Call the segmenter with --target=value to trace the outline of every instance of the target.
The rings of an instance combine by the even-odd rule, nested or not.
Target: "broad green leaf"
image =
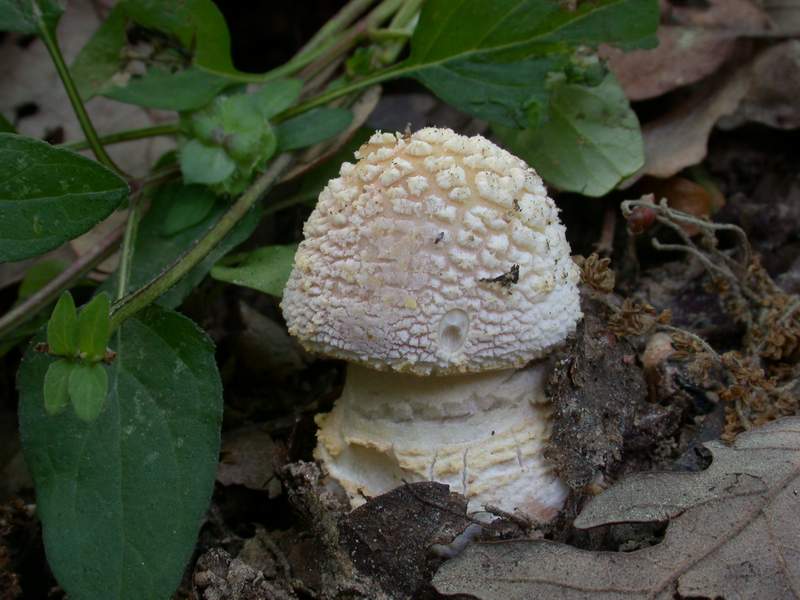
[[[335,136],[345,130],[352,120],[352,112],[339,108],[319,108],[305,113],[281,123],[276,127],[278,138],[278,144],[281,151],[289,151],[313,145]]]
[[[60,297],[54,309],[47,326],[47,342],[51,353],[63,356],[76,356],[78,352],[78,317],[73,298],[69,291],[64,291]]]
[[[200,222],[173,235],[167,236],[162,233],[162,224],[176,202],[180,202],[186,193],[180,184],[169,184],[159,189],[148,212],[140,222],[131,267],[129,291],[143,285],[169,265],[188,248],[216,222],[230,205],[227,201],[218,200],[207,217]],[[259,206],[250,211],[212,251],[181,280],[159,299],[159,305],[171,308],[177,307],[196,285],[200,283],[217,261],[250,236],[260,220],[261,210]],[[116,277],[112,277],[102,288],[108,290],[114,289]]]
[[[68,393],[76,415],[79,419],[88,423],[94,422],[102,412],[108,392],[108,375],[102,363],[75,363],[70,371],[68,383]]]
[[[289,245],[276,245],[264,247],[245,254],[225,259],[211,270],[211,276],[218,280],[241,286],[249,287],[280,298],[292,269],[294,256],[297,248],[296,244]]]
[[[69,404],[68,382],[73,369],[77,364],[64,359],[59,359],[49,365],[44,378],[43,394],[44,398],[44,410],[49,415],[55,415],[66,409]]]
[[[180,186],[175,193],[174,201],[170,206],[161,225],[161,233],[165,236],[171,236],[183,230],[196,225],[204,220],[213,209],[217,201],[216,196],[207,188],[197,185]]]
[[[191,67],[174,73],[158,68],[152,68],[140,77],[133,77],[124,85],[109,85],[104,88],[102,95],[119,101],[144,107],[180,111],[194,110],[205,106],[224,89],[232,83],[229,79],[204,71],[195,67]]]
[[[615,77],[609,73],[600,85],[592,87],[564,82],[554,87],[548,112],[549,117],[543,124],[524,130],[511,129],[498,126],[494,127],[495,132],[510,151],[527,161],[549,183],[563,190],[578,192],[588,196],[602,196],[615,187],[622,179],[638,170],[644,164],[644,149],[638,121]]]
[[[63,261],[56,259],[47,259],[39,262],[30,267],[20,284],[18,291],[18,300],[21,301],[27,299],[37,292],[66,268],[67,264]]]
[[[62,3],[57,0],[0,0],[0,31],[10,31],[27,34],[39,33],[41,25],[47,26],[50,30],[54,30],[64,9]]]
[[[188,184],[198,183],[203,184],[213,184],[220,183],[233,174],[236,168],[236,163],[228,155],[222,147],[206,145],[198,140],[194,139],[189,141],[181,147],[179,158],[184,181]]]
[[[16,130],[13,124],[9,121],[0,113],[0,133],[16,133]]]
[[[254,99],[254,104],[264,118],[269,119],[292,106],[298,99],[302,90],[302,81],[295,79],[281,79],[268,82],[261,88],[250,96]]]
[[[82,98],[86,100],[108,89],[112,79],[120,70],[122,66],[122,53],[126,43],[126,16],[123,1],[113,6],[106,18],[78,54],[70,68],[73,79],[78,88]]]
[[[469,0],[426,0],[412,40],[410,58],[398,67],[398,75],[414,76],[445,101],[476,116],[511,127],[525,127],[529,105],[546,105],[548,93],[546,85],[548,73],[564,70],[578,46],[595,47],[602,43],[628,48],[655,46],[659,12],[657,0],[601,0],[582,2],[572,11],[564,3],[551,0],[494,0],[488,3]]]
[[[218,458],[222,412],[222,390],[211,341],[196,325],[181,315],[152,306],[123,324],[111,340],[118,357],[107,369],[109,390],[104,409],[92,424],[80,420],[71,409],[53,417],[45,414],[42,393],[44,376],[51,359],[30,349],[24,358],[18,376],[20,429],[25,458],[34,480],[48,562],[66,594],[75,600],[134,600],[171,598],[194,547],[199,528],[210,499]]]
[[[186,49],[193,50],[195,65],[207,71],[223,75],[247,75],[241,73],[233,66],[230,51],[230,37],[225,19],[212,0],[190,0],[166,3],[161,0],[125,0],[124,4],[127,13],[135,22],[148,28],[157,30],[177,38]]]
[[[102,165],[71,151],[56,148],[44,142],[12,134],[0,133],[0,243],[0,262],[21,260],[44,253],[85,232],[109,215],[127,195],[128,187],[124,180]]]
[[[110,299],[108,293],[102,292],[93,297],[89,303],[82,309],[78,317],[78,346],[81,353],[86,355],[89,360],[97,361],[102,359],[105,355],[110,336]]]

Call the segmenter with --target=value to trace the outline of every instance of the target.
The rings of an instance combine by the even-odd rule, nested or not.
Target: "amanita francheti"
[[[557,209],[536,172],[518,158],[481,136],[465,137],[445,128],[426,128],[411,134],[376,133],[355,154],[356,164],[343,163],[339,176],[328,182],[307,222],[281,305],[289,330],[309,351],[348,361],[345,387],[331,412],[316,416],[319,429],[315,454],[327,475],[343,487],[354,507],[403,483],[430,480],[445,483],[468,499],[472,512],[489,505],[538,520],[549,520],[560,510],[567,492],[542,454],[550,431],[550,407],[545,396],[543,357],[573,332],[581,316],[577,284],[579,278]]]

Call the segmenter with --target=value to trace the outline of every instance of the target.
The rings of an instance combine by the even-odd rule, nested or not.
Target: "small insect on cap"
[[[579,277],[555,207],[538,175],[525,162],[480,136],[466,137],[444,128],[425,128],[411,135],[376,133],[355,154],[357,164],[343,163],[339,177],[329,181],[306,225],[281,305],[290,330],[309,350],[376,368],[419,374],[444,374],[520,367],[563,341],[581,317],[577,285]]]

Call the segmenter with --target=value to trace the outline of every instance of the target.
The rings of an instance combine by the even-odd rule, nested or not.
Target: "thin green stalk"
[[[293,161],[290,154],[282,154],[273,160],[268,169],[254,181],[251,185],[226,212],[214,226],[189,249],[162,272],[142,287],[114,303],[111,314],[111,324],[112,330],[117,328],[127,319],[154,302],[185,275],[190,270],[203,259],[246,214],[261,196],[273,185]]]
[[[176,135],[180,131],[178,123],[166,123],[164,124],[142,128],[126,130],[99,137],[99,142],[104,146],[147,138],[168,135]],[[63,144],[60,147],[73,150],[81,150],[91,147],[87,139]]]
[[[403,76],[417,69],[413,66],[409,67],[401,65],[395,67],[377,72],[362,79],[340,87],[328,91],[286,110],[275,117],[274,122],[279,123],[317,107],[326,104],[331,101],[369,87],[376,84]]]
[[[388,44],[382,53],[381,59],[386,64],[391,64],[395,62],[413,33],[416,26],[416,23],[423,0],[407,0],[394,16],[388,26],[387,31],[398,31],[408,35],[406,39],[401,38]]]
[[[115,164],[104,148],[93,125],[66,64],[54,34],[44,23],[40,23],[40,34],[61,79],[89,146],[95,155],[98,161],[120,174],[124,174],[120,168]]]
[[[325,23],[303,47],[298,55],[298,57],[320,46],[326,39],[343,31],[353,23],[375,0],[350,0],[336,15]]]
[[[404,29],[390,29],[374,29],[367,32],[367,34],[370,40],[378,42],[384,42],[389,41],[393,42],[400,41],[406,42],[411,36],[411,32],[407,31]]]
[[[130,279],[130,272],[140,217],[141,210],[139,198],[132,197],[129,203],[130,207],[124,235],[118,271],[117,291],[116,300],[122,299],[126,293]]]
[[[403,7],[403,4],[408,0],[383,0],[378,6],[373,9],[365,19],[365,24],[367,28],[374,28],[390,17]]]

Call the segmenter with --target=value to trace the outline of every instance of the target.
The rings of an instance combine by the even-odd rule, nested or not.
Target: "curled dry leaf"
[[[665,3],[665,9],[662,14],[665,19],[682,25],[720,31],[724,32],[730,36],[740,35],[753,36],[770,35],[776,30],[776,25],[766,6],[759,6],[766,3],[759,0],[706,0],[702,2],[689,2],[673,0]],[[771,4],[778,4],[773,0]]]
[[[273,441],[269,433],[259,426],[251,426],[227,433],[223,437],[220,462],[218,466],[216,479],[223,485],[241,485],[253,490],[266,491],[271,499],[281,493],[281,484],[275,476],[275,469],[284,465],[286,451],[281,443]]]
[[[684,168],[701,162],[706,156],[708,138],[717,121],[723,116],[733,114],[749,90],[749,69],[744,68],[730,73],[721,73],[712,77],[702,88],[695,91],[675,110],[643,126],[642,133],[644,138],[646,161],[641,173],[663,178],[670,177]]]
[[[706,157],[708,137],[716,124],[730,129],[753,120],[770,126],[787,129],[800,127],[800,112],[796,100],[800,87],[800,41],[789,40],[765,49],[743,66],[722,71],[708,79],[702,87],[697,87],[677,109],[643,126],[642,131],[645,143],[646,164],[639,173],[663,178],[674,175],[682,169],[702,161]]]
[[[765,49],[754,61],[751,68],[751,80],[748,91],[733,114],[720,120],[719,126],[723,128],[734,128],[749,122],[758,122],[775,128],[788,129],[800,127],[800,106],[797,101],[800,91],[800,40],[789,40],[783,43]]]
[[[589,599],[594,598],[615,599],[695,597],[758,598],[800,598],[800,522],[796,519],[800,484],[800,418],[792,417],[743,433],[730,448],[717,441],[705,445],[714,454],[711,466],[703,472],[645,473],[628,477],[591,501],[575,521],[575,526],[584,529],[615,523],[670,521],[662,542],[635,552],[591,552],[544,540],[473,545],[439,570],[433,581],[438,592],[446,594],[464,594],[482,600],[521,600],[531,598]]]
[[[629,100],[636,101],[657,97],[676,88],[693,83],[715,72],[732,54],[736,39],[723,31],[664,25],[658,29],[659,46],[652,49],[627,52],[608,46],[601,47],[601,55],[609,60],[609,66],[616,76]]]

